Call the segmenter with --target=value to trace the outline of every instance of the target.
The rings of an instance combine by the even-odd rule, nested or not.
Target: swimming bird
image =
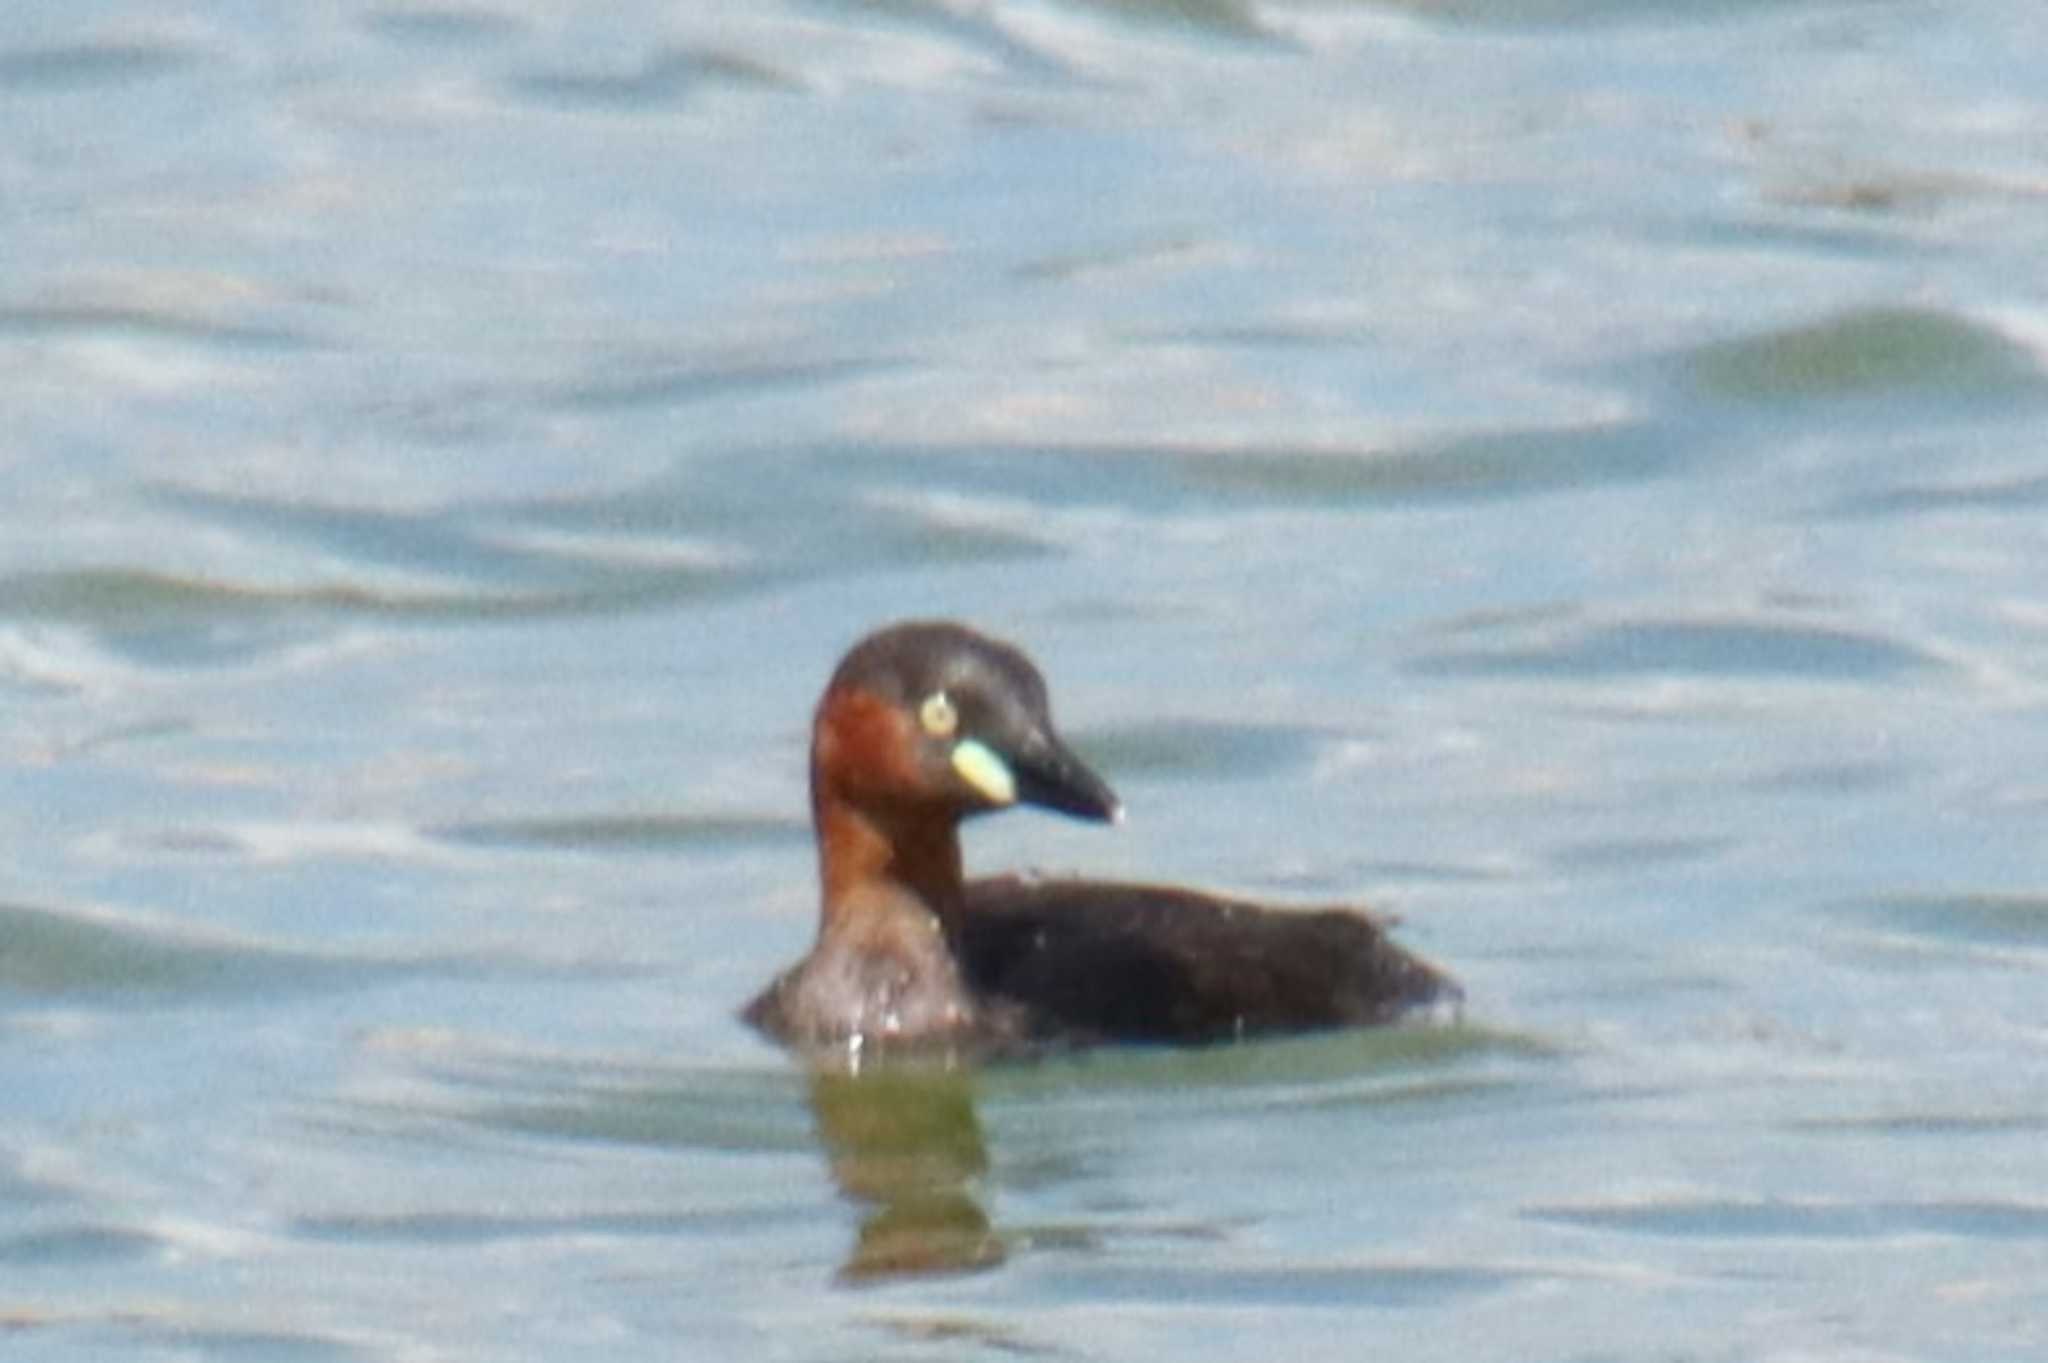
[[[1381,921],[1349,908],[1289,909],[1172,886],[1016,875],[967,880],[957,833],[962,820],[1018,805],[1033,805],[1090,821],[1118,821],[1121,801],[1055,730],[1043,676],[1019,649],[951,621],[909,621],[881,629],[857,643],[837,666],[815,711],[810,756],[810,793],[821,884],[820,930],[810,952],[746,1005],[742,1017],[778,1041],[805,1049],[953,1047],[984,1053],[1114,1042],[1192,1044],[1385,1022],[1459,1001],[1463,992],[1446,974],[1391,941]]]

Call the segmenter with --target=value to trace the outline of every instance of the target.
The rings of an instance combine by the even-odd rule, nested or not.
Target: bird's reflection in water
[[[816,1070],[811,1078],[811,1102],[835,1183],[847,1197],[869,1208],[839,1280],[849,1282],[984,1270],[1002,1263],[1006,1249],[973,1191],[988,1162],[968,1075],[949,1069],[887,1065],[858,1072]]]

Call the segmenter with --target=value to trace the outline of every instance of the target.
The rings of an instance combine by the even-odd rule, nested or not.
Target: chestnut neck
[[[912,899],[950,930],[963,903],[963,867],[955,817],[949,812],[859,805],[841,796],[814,773],[812,797],[814,827],[818,844],[822,893],[821,936],[854,926],[853,920],[881,903]]]

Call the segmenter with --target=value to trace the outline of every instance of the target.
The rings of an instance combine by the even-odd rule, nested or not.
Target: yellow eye
[[[930,736],[936,738],[951,738],[958,729],[959,717],[956,708],[945,692],[941,691],[933,693],[924,700],[919,709],[919,720],[924,731]]]

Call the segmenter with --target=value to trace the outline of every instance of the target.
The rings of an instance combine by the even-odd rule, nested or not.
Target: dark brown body
[[[1393,1021],[1418,1008],[1455,1002],[1460,992],[1443,974],[1390,941],[1380,924],[1348,908],[1278,908],[1166,886],[1004,877],[970,882],[956,950],[971,990],[1016,1009],[1030,1039],[1069,1042],[1130,1041],[1190,1044]]]
[[[777,979],[746,1008],[745,1019],[778,1039],[816,1047],[865,1032],[879,1042],[918,1036],[983,1052],[1121,1042],[1190,1045],[1395,1021],[1418,1010],[1456,1007],[1463,993],[1444,973],[1392,942],[1380,924],[1351,908],[1278,908],[1165,886],[1006,876],[966,882],[953,934],[928,933],[923,943],[890,942],[884,950],[826,947]]]

